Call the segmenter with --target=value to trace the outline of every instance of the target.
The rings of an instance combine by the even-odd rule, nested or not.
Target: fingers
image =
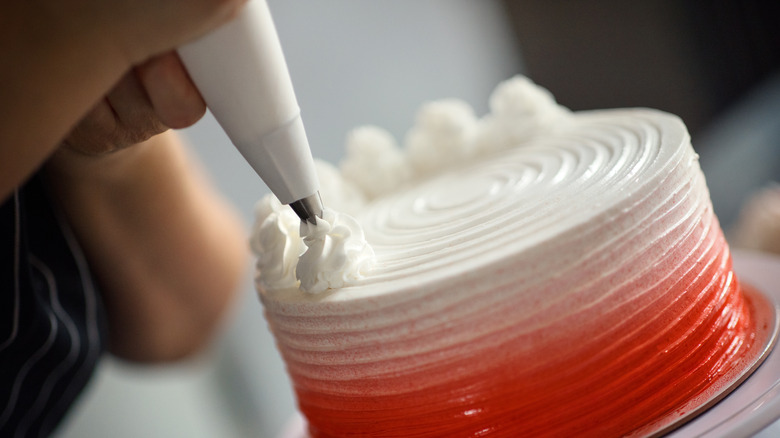
[[[78,152],[85,155],[101,155],[115,149],[113,137],[113,133],[117,130],[118,121],[111,107],[106,99],[101,99],[73,129],[68,135],[63,143],[67,148]]]
[[[69,148],[87,155],[104,155],[147,140],[153,136],[164,131],[168,128],[157,114],[142,84],[135,71],[131,71],[123,76],[107,96],[95,105],[90,111],[77,125],[66,138],[65,143]]]
[[[141,84],[145,90],[151,105],[159,120],[167,126],[176,129],[188,127],[200,119],[206,111],[206,105],[202,97],[187,73],[178,56],[175,52],[169,52],[153,58],[135,69]]]
[[[70,148],[88,155],[99,155],[112,152],[145,141],[169,128],[183,128],[193,124],[202,117],[206,110],[206,104],[187,73],[175,52],[168,52],[150,60],[127,73],[108,94],[105,99],[101,100],[73,130],[65,140],[65,144]]]
[[[118,122],[114,133],[115,141],[119,147],[123,147],[144,141],[168,128],[157,114],[141,82],[135,73],[131,71],[123,77],[117,85],[109,92],[107,99],[113,111]]]

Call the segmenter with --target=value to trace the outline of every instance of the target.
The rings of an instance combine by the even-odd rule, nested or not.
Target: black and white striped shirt
[[[0,437],[32,437],[47,436],[55,428],[87,383],[97,362],[105,348],[106,328],[102,306],[83,254],[69,228],[50,200],[41,176],[34,176],[24,187],[18,190],[0,206]]]

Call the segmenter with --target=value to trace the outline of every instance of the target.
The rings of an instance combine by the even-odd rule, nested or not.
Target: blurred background
[[[470,103],[479,115],[486,113],[488,96],[497,83],[521,72],[552,91],[560,103],[574,110],[639,106],[657,108],[680,115],[688,126],[710,188],[715,209],[725,229],[734,225],[741,206],[750,194],[780,177],[780,2],[738,1],[651,0],[643,2],[554,0],[550,1],[446,0],[395,1],[391,0],[269,0],[315,156],[337,165],[342,156],[345,134],[353,127],[370,123],[386,128],[401,142],[422,102],[454,96]],[[139,367],[109,359],[103,362],[87,391],[58,433],[59,438],[92,437],[276,437],[295,412],[294,397],[252,285],[252,267],[248,265],[239,300],[213,348],[197,360],[173,366]],[[217,186],[251,225],[254,205],[268,190],[237,152],[209,114],[194,127],[181,131]]]

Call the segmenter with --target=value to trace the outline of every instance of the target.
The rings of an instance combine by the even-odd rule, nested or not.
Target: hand
[[[170,128],[183,128],[191,125],[201,118],[206,109],[205,102],[186,72],[176,52],[168,52],[153,58],[129,71],[109,93],[91,109],[69,134],[64,141],[65,148],[85,155],[96,156],[107,154],[144,141]]]
[[[5,1],[0,8],[0,107],[0,201],[4,200],[46,161],[72,131],[74,136],[82,135],[72,130],[82,120],[86,125],[102,118],[108,120],[95,105],[134,67],[136,77],[144,77],[146,68],[154,70],[155,61],[140,68],[136,67],[189,41],[228,21],[238,13],[245,0],[35,0],[31,1]],[[167,117],[158,93],[153,90],[154,81],[139,80],[149,92],[149,100],[163,124],[174,125]],[[148,133],[135,138],[141,138],[162,128],[146,120],[143,130]],[[128,90],[132,78],[128,78],[111,93],[116,94]],[[94,113],[84,118],[91,108]]]
[[[100,284],[112,328],[112,350],[123,357],[139,360],[171,359],[193,351],[212,333],[241,277],[244,260],[242,229],[233,213],[207,184],[173,133],[153,135],[170,127],[184,127],[199,118],[206,108],[172,49],[231,19],[246,0],[24,0],[4,2],[0,9],[0,165],[0,202],[43,164],[54,195],[60,202]],[[116,153],[111,153],[153,136],[149,141]]]

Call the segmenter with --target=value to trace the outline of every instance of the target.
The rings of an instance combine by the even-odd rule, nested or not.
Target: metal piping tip
[[[323,212],[323,206],[320,193],[316,191],[313,195],[300,199],[289,204],[290,206],[301,220],[303,222],[308,222],[316,226],[316,217],[322,218]]]

